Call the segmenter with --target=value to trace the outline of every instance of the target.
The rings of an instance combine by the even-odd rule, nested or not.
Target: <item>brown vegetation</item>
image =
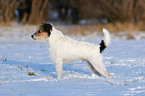
[[[0,10],[0,23],[3,24],[9,25],[11,21],[13,21],[15,17],[14,14],[15,10],[18,8],[19,2],[16,1],[18,0],[11,0],[13,1],[7,0],[0,0],[0,7],[1,5]]]
[[[40,23],[45,21],[48,16],[48,12],[47,14],[49,4],[49,0],[0,0],[0,24],[3,25],[10,25],[11,22],[16,21],[17,23],[17,18],[18,20],[18,21],[24,23],[22,24],[26,24],[27,20],[29,23],[30,24],[40,24]],[[17,10],[17,14],[15,13]],[[18,15],[18,18],[17,17]]]
[[[32,6],[30,15],[29,20],[29,24],[39,24],[40,22],[44,22],[46,19],[48,15],[47,10],[48,12],[48,7],[49,1],[47,0],[42,1],[44,0],[32,0]]]
[[[130,30],[145,30],[143,25],[145,24],[145,4],[144,0],[0,0],[0,25],[10,25],[11,22],[19,22],[23,24],[39,24],[42,22],[52,21],[56,21],[65,22],[65,24],[80,24],[79,21],[82,20],[86,20],[86,24],[88,24],[87,20],[90,20],[92,25],[93,24],[97,24],[97,27],[100,28],[104,27],[104,26],[113,31],[123,31],[127,29]],[[93,25],[90,27],[82,30],[90,30],[94,29]],[[54,19],[54,15],[52,14],[59,14],[57,15],[59,16]],[[77,26],[75,30],[78,30]],[[82,32],[84,33],[82,34],[88,34],[86,33]]]
[[[69,26],[71,25],[65,26],[57,26],[57,28],[64,32],[64,33],[72,35],[84,35],[84,36],[89,34],[91,33],[98,32],[102,33],[102,28],[105,28],[109,30],[111,32],[109,33],[116,34],[118,33],[116,32],[129,32],[127,35],[129,35],[130,38],[131,36],[130,32],[133,32],[141,31],[145,30],[145,27],[141,24],[140,24],[124,23],[124,24],[117,22],[119,23],[110,23],[106,24],[92,25],[73,25]]]

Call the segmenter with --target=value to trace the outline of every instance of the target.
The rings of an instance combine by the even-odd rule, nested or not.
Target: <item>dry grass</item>
[[[116,35],[120,32],[125,32],[124,36],[125,35],[127,35],[127,39],[135,39],[135,38],[132,34],[132,32],[136,32],[137,35],[137,32],[141,31],[145,31],[144,24],[142,23],[137,24],[125,23],[124,24],[118,23],[114,23],[116,24],[109,23],[111,24],[99,25],[70,25],[60,26],[56,26],[57,28],[58,29],[65,33],[65,34],[72,35],[76,35],[74,36],[80,35],[85,36],[92,33],[97,32],[102,33],[102,28],[105,28],[109,30],[110,32],[111,33],[115,35]]]
[[[116,34],[119,32],[129,32],[128,35],[130,35],[130,32],[141,31],[145,30],[145,29],[142,23],[138,24],[134,25],[136,24],[127,23],[123,24],[119,23],[114,24],[110,23],[111,24],[99,25],[75,25],[57,26],[57,28],[64,32],[64,33],[72,35],[87,35],[94,32],[101,32],[102,30],[102,28],[104,28],[108,29],[111,33]]]
[[[72,35],[83,35],[84,36],[90,34],[94,32],[98,32],[99,31],[97,26],[93,25],[82,25],[84,26],[78,25],[69,25],[67,26],[57,26],[57,30],[58,29],[67,34]]]
[[[122,23],[124,24],[120,23],[114,23],[116,24],[109,23],[111,24],[99,25],[99,27],[104,27],[108,29],[109,30],[114,33],[115,31],[115,33],[118,32],[131,31],[138,31],[145,30],[144,25],[143,23],[134,24],[130,23]]]
[[[104,28],[108,29],[110,33],[111,33],[115,36],[119,36],[120,38],[124,38],[122,37],[127,36],[127,39],[135,39],[134,35],[131,33],[136,32],[134,33],[139,34],[139,31],[145,31],[145,28],[143,23],[136,24],[136,25],[128,23],[123,24],[119,23],[114,24],[110,23],[111,24],[99,25],[65,25],[61,26],[59,25],[57,26],[55,25],[56,28],[60,30],[64,33],[68,35],[79,36],[77,35],[85,36],[90,34],[97,33],[102,34],[102,28]],[[0,35],[0,36],[4,36],[3,35],[2,33],[6,31],[11,31],[12,29],[10,28],[15,28],[15,27],[17,28],[18,27],[22,29],[19,31],[23,31],[27,30],[31,32],[32,30],[35,31],[36,31],[36,28],[40,25],[31,26],[33,25],[29,26],[31,25],[14,25],[16,26],[12,25],[14,26],[8,26],[5,28],[1,30]],[[0,28],[3,27],[5,26],[0,26]],[[120,34],[118,33],[123,32]],[[22,37],[21,34],[20,37]],[[144,38],[145,38],[145,37],[141,37]]]

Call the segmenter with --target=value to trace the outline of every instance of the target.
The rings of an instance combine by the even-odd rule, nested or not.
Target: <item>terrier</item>
[[[110,35],[108,31],[104,28],[103,27],[103,31],[105,38],[105,39],[101,41],[100,45],[93,44],[91,43],[78,41],[70,38],[67,36],[62,34],[62,32],[58,30],[50,23],[42,23],[38,28],[36,32],[31,36],[34,40],[47,40],[50,46],[49,50],[50,52],[50,57],[55,63],[55,67],[57,74],[57,78],[60,79],[62,78],[63,64],[66,63],[75,61],[80,60],[86,61],[88,65],[88,67],[92,73],[93,74],[95,74],[99,76],[104,76],[108,78],[110,78],[112,77],[107,71],[103,63],[103,60],[102,51],[109,45],[110,41]]]

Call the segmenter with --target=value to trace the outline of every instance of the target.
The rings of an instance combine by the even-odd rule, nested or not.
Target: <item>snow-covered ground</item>
[[[63,65],[63,79],[59,80],[56,79],[56,74],[53,62],[50,61],[49,58],[48,46],[47,46],[46,42],[37,42],[31,39],[31,35],[36,27],[34,26],[24,28],[18,27],[1,27],[0,30],[0,96],[134,96],[132,95],[139,96],[145,96],[145,39],[139,40],[141,39],[135,40],[120,40],[116,36],[112,41],[109,47],[103,52],[104,58],[104,63],[108,71],[114,77],[111,79],[107,79],[103,77],[95,77],[91,75],[87,67],[86,62],[79,61]],[[98,43],[102,37],[101,35],[96,36],[95,34],[84,37],[72,37],[81,40],[90,42],[98,44]],[[135,36],[139,39],[139,34]]]

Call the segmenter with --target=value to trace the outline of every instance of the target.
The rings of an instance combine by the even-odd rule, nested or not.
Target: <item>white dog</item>
[[[111,78],[111,76],[107,71],[103,63],[103,58],[101,52],[109,45],[110,41],[110,37],[109,32],[105,29],[103,27],[103,32],[105,36],[105,40],[102,40],[101,44],[100,42],[100,45],[91,44],[91,43],[77,41],[70,38],[62,34],[62,32],[56,29],[55,28],[52,24],[48,23],[42,23],[38,28],[36,32],[31,37],[36,40],[40,40],[45,39],[49,42],[50,48],[50,50],[49,48],[51,58],[55,63],[55,67],[57,74],[57,78],[60,79],[62,78],[63,63],[66,63],[78,60],[83,60],[87,61],[88,65],[89,68],[92,73],[97,75],[100,76],[106,76],[107,78]]]

